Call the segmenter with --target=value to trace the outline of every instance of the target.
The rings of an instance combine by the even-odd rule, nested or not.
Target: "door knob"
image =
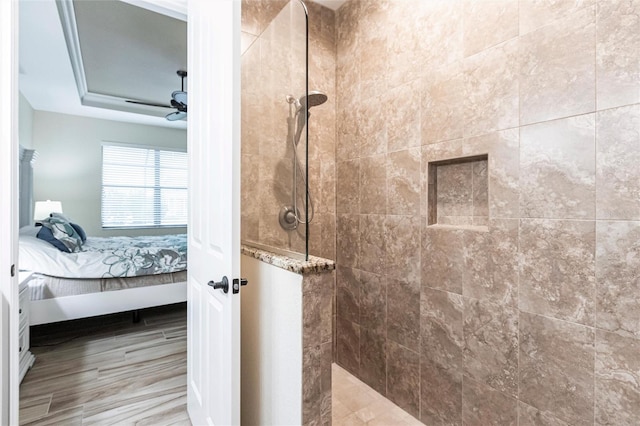
[[[227,277],[223,276],[222,280],[219,282],[209,281],[207,285],[211,286],[215,289],[222,289],[224,293],[228,293],[229,289],[229,282]]]

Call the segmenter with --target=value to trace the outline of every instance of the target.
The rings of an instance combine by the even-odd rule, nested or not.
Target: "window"
[[[103,144],[102,151],[102,228],[131,228],[177,226],[187,226],[187,152],[116,144]]]

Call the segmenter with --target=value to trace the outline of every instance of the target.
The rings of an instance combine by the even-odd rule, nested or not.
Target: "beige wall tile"
[[[462,347],[463,343],[462,316],[463,305],[461,296],[451,293],[423,288],[421,296],[421,421],[426,424],[457,424],[461,423],[462,407]]]
[[[457,229],[449,229],[433,226],[428,226],[422,222],[421,252],[424,260],[421,264],[421,283],[423,292],[426,287],[445,290],[459,294],[462,294],[463,275],[465,266],[464,261],[464,247],[465,231]]]
[[[357,58],[360,75],[360,98],[363,102],[372,97],[382,95],[388,88],[387,76],[389,71],[389,53],[388,32],[382,24],[390,3],[386,1],[364,1],[359,3],[359,9],[358,18],[359,22],[357,35],[359,46],[357,53]]]
[[[466,381],[467,376],[505,394],[516,398],[518,394],[518,316],[516,307],[508,307],[480,301],[476,299],[464,298],[463,327],[464,340],[463,355],[463,367]]]
[[[354,123],[358,130],[358,152],[360,157],[371,156],[379,154],[385,154],[387,151],[388,118],[390,111],[385,102],[382,96],[369,97],[355,107],[357,116],[357,123]]]
[[[597,304],[596,327],[603,329],[625,336],[640,338],[640,312],[638,308],[640,301],[640,238],[640,222],[612,222],[598,221],[596,228],[596,264]]]
[[[420,279],[420,267],[421,263],[420,248],[420,218],[417,216],[408,216],[390,215],[386,217],[385,226],[385,241],[386,259],[379,258],[377,262],[384,263],[386,269],[385,273],[390,277],[400,278],[409,282],[418,283]]]
[[[443,291],[423,288],[421,294],[420,324],[421,342],[421,356],[427,359],[439,368],[452,371],[460,372],[463,364],[462,358],[464,341],[463,332],[463,298],[459,295]]]
[[[359,346],[360,336],[360,326],[339,316],[337,317],[337,329],[336,362],[341,366],[349,371],[353,371],[357,374],[359,373],[360,363],[360,350]]]
[[[420,359],[418,353],[408,349],[389,340],[387,347],[388,370],[387,389],[387,395],[389,399],[411,415],[418,417],[420,412],[420,373]]]
[[[336,255],[337,263],[342,266],[353,267],[358,267],[359,263],[360,249],[360,220],[358,215],[348,214],[338,214],[336,218]]]
[[[338,161],[336,164],[336,209],[337,213],[359,213],[360,209],[360,159],[356,159],[345,161]]]
[[[384,120],[387,124],[387,151],[389,153],[409,148],[421,146],[420,109],[420,81],[416,80],[411,83],[400,86],[385,93],[381,100],[383,104],[378,106],[379,110],[383,111],[384,116]]]
[[[520,401],[518,405],[519,416],[518,418],[520,426],[569,426],[569,423],[559,419],[547,411],[542,411]]]
[[[464,56],[469,56],[479,52],[500,43],[511,39],[518,36],[519,30],[518,9],[518,2],[511,0],[487,0],[480,2],[472,0],[464,0],[463,6],[464,12],[463,16],[464,26]]]
[[[420,214],[420,162],[421,152],[419,147],[407,150],[392,152],[387,155],[387,214],[409,215],[416,216]]]
[[[338,141],[336,148],[336,161],[343,161],[358,158],[360,154],[360,136],[358,111],[354,105],[344,108],[338,108],[336,116],[336,129]],[[340,99],[344,99],[342,96]]]
[[[389,278],[387,290],[387,309],[388,313],[387,322],[387,339],[397,343],[416,352],[419,352],[420,328],[420,287],[419,282],[409,282],[402,279]]]
[[[544,412],[548,412],[570,424],[591,424],[593,420],[594,377],[595,333],[593,329],[579,325],[521,312],[519,322],[520,360],[519,383],[520,400]]]
[[[442,66],[431,71],[422,79],[421,100],[420,110],[421,114],[421,130],[422,144],[433,143],[460,138],[464,135],[464,106],[465,88],[462,61],[457,61]]]
[[[463,382],[462,422],[466,425],[487,426],[485,425],[516,426],[518,423],[518,417],[517,400],[509,397],[483,384],[465,376]]]
[[[287,0],[243,0],[241,7],[241,26],[243,31],[256,36],[260,35],[267,26],[287,3]]]
[[[367,329],[375,331],[379,334],[385,334],[387,325],[387,277],[363,271],[359,271],[361,283],[360,290],[360,299],[359,303],[360,309],[360,324]]]
[[[389,71],[387,77],[390,87],[396,87],[415,80],[421,73],[425,57],[417,52],[428,51],[422,46],[426,33],[417,22],[430,19],[426,7],[414,0],[408,0],[400,2],[388,1],[389,8],[384,19],[385,28],[381,29],[387,34],[389,56],[395,59],[389,63]],[[406,21],[406,25],[396,25],[396,23]],[[388,30],[393,27],[393,31]]]
[[[302,424],[307,424],[320,419],[320,405],[322,401],[322,384],[320,380],[320,376],[322,372],[321,367],[321,361],[322,355],[320,351],[320,346],[310,345],[303,350],[302,357]]]
[[[327,160],[322,160],[320,163],[320,175],[319,190],[313,194],[316,198],[318,212],[323,213],[330,213],[335,214],[336,210],[336,164],[334,160],[335,156]]]
[[[517,57],[518,53],[518,40],[516,39],[501,44],[464,59],[465,89],[464,112],[464,136],[474,136],[518,126],[519,121],[518,114],[519,92]]]
[[[386,215],[360,215],[360,245],[359,268],[366,271],[378,274],[386,273],[386,257],[387,249],[385,227]]]
[[[343,319],[356,323],[360,322],[360,291],[361,287],[360,282],[360,270],[338,266],[336,272],[336,307],[338,316]]]
[[[516,420],[516,400],[519,425],[593,424],[595,331],[579,323],[606,329],[628,339],[636,338],[635,280],[636,223],[612,220],[638,220],[635,192],[638,115],[636,104],[640,98],[637,70],[637,0],[487,0],[412,0],[350,1],[337,13],[337,127],[336,154],[340,161],[359,158],[359,210],[353,210],[354,199],[344,200],[347,211],[361,215],[338,215],[337,256],[358,269],[360,298],[357,304],[359,317],[347,313],[348,325],[343,332],[342,353],[354,372],[378,390],[393,395],[392,387],[414,404],[401,378],[402,365],[390,365],[390,355],[412,351],[413,297],[420,297],[419,337],[419,386],[420,419],[426,424],[513,424]],[[487,162],[469,167],[468,211],[442,217],[439,225],[429,218],[429,162],[487,154]],[[607,377],[606,397],[623,407],[617,417],[602,408],[602,415],[622,423],[633,414],[636,389]],[[443,226],[441,222],[484,226],[484,231]],[[337,209],[340,213],[340,170],[336,165]],[[419,250],[413,237],[420,228]],[[624,107],[594,113],[598,108]],[[612,354],[623,350],[611,343]],[[381,237],[379,223],[388,230]],[[477,179],[488,185],[475,186]],[[417,291],[409,283],[420,283]]]
[[[382,395],[386,395],[387,372],[386,363],[386,352],[387,341],[383,331],[369,329],[362,326],[360,336],[360,355],[361,359],[360,366],[360,376],[362,380]]]
[[[626,424],[635,424],[640,418],[640,360],[640,340],[597,330],[596,335],[596,348],[595,381],[596,405],[595,424],[599,425]]]
[[[564,17],[577,13],[580,9],[593,6],[597,0],[558,0],[554,1],[540,0],[519,0],[519,9],[520,35],[524,35],[530,32]]]
[[[488,154],[488,190],[489,216],[493,218],[512,218],[519,217],[519,171],[520,167],[519,160],[519,130],[514,128],[464,140],[463,150],[466,155],[473,155]]]
[[[463,157],[463,150],[462,139],[457,139],[433,144],[423,145],[421,151],[421,182],[420,211],[421,215],[427,218],[427,223],[432,224],[437,223],[436,210],[429,204],[430,198],[435,200],[436,191],[435,178],[431,176],[437,169],[433,165],[429,165],[431,162]]]
[[[640,220],[640,105],[635,105],[598,112],[596,116],[596,218],[603,219]]]
[[[442,223],[441,218],[456,216],[466,216],[468,217],[473,215],[473,188],[472,184],[473,174],[473,163],[462,163],[438,166],[437,171],[436,183],[437,189],[437,207],[438,223]]]
[[[523,127],[520,132],[520,209],[522,217],[572,218],[581,219],[593,219],[595,214],[595,115],[590,114]]]
[[[520,38],[520,124],[523,125],[595,111],[595,46],[593,41],[595,37],[595,7],[588,7],[525,35]]]
[[[521,310],[587,325],[593,326],[595,319],[595,221],[566,221],[533,219],[520,221],[520,268],[519,305]]]
[[[464,266],[462,270],[462,294],[466,297],[492,302],[505,307],[516,307],[518,294],[518,259],[513,253],[517,253],[519,245],[519,221],[515,219],[505,219],[501,220],[491,220],[488,224],[488,232],[464,232]]]
[[[423,354],[421,354],[420,369],[421,393],[420,398],[420,419],[424,424],[429,425],[433,424],[440,425],[455,425],[462,424],[462,373],[455,368],[447,369],[440,366]]]
[[[472,216],[477,217],[488,217],[488,163],[486,159],[472,162]]]
[[[636,0],[597,0],[596,64],[597,70],[597,104],[599,110],[640,102],[640,60],[637,55],[640,50],[640,3]]]
[[[431,70],[438,66],[462,59],[463,36],[462,5],[462,0],[435,0],[431,1],[415,0],[389,1],[389,9],[385,28],[380,30],[387,33],[389,48],[389,58],[393,58],[389,63],[389,82],[391,88],[412,81],[424,75],[426,70]]]
[[[316,247],[311,253],[313,255],[336,261],[336,218],[335,214],[320,214],[318,217],[318,223],[312,224],[314,231],[310,231],[310,233],[315,232],[319,228],[320,237],[319,241],[320,247]],[[309,236],[313,239],[313,234]]]
[[[387,167],[386,154],[360,158],[360,213],[365,214],[386,214],[387,178]]]

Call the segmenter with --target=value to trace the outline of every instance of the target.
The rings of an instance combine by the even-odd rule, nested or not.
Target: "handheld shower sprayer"
[[[298,99],[291,95],[287,95],[286,99],[289,104],[296,108],[292,118],[290,109],[290,115],[288,119],[289,130],[288,137],[291,141],[294,153],[293,182],[293,206],[285,206],[280,210],[279,219],[280,225],[287,230],[292,230],[297,228],[298,223],[310,223],[314,216],[314,208],[312,199],[308,187],[304,170],[299,162],[297,149],[304,127],[308,124],[308,120],[310,116],[309,109],[322,104],[328,100],[327,94],[317,91],[312,91]],[[301,219],[297,207],[297,176],[299,170],[306,188],[311,210],[309,217],[304,220]]]

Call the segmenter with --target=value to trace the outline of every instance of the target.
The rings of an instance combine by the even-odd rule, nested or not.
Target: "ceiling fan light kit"
[[[184,80],[187,76],[187,71],[183,70],[178,70],[177,74],[181,79],[181,91],[174,91],[172,94],[171,106],[177,109],[175,112],[167,114],[165,118],[170,121],[185,120],[187,117],[187,101],[188,99],[187,94],[184,90]]]
[[[184,89],[184,80],[187,76],[187,71],[178,69],[177,74],[181,79],[181,90],[172,92],[170,105],[159,104],[155,103],[136,100],[126,100],[127,103],[137,104],[156,107],[169,108],[175,108],[177,111],[168,114],[164,117],[169,121],[186,120],[187,116],[187,102],[188,98],[187,93]]]

